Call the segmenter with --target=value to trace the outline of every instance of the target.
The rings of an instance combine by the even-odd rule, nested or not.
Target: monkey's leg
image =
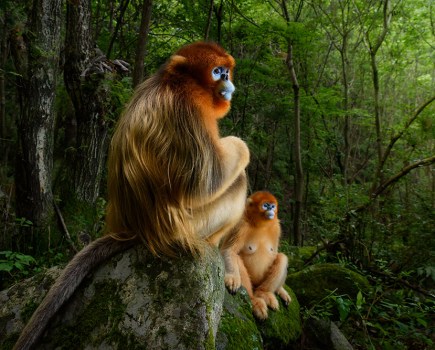
[[[249,296],[251,300],[253,313],[258,319],[263,320],[267,318],[268,314],[267,305],[264,299],[256,296],[255,295],[250,277],[248,272],[240,256],[237,256],[238,260],[242,286],[246,289]]]
[[[255,290],[255,296],[259,297],[264,299],[266,303],[271,309],[275,310],[279,310],[279,304],[276,298],[274,293],[277,292],[280,296],[286,303],[290,302],[290,298],[286,292],[282,287],[284,285],[287,274],[287,270],[288,260],[287,256],[281,253],[278,253],[275,259],[268,272],[266,277],[263,281]]]
[[[291,302],[291,298],[289,294],[287,292],[283,287],[280,287],[277,292],[277,293],[281,298],[284,302],[286,306]]]

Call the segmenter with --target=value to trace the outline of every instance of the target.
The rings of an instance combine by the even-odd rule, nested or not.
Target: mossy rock
[[[257,326],[262,336],[265,349],[276,349],[287,348],[289,344],[295,341],[300,337],[301,333],[300,306],[297,298],[294,292],[289,287],[285,286],[285,288],[291,297],[292,299],[291,303],[286,307],[280,298],[278,298],[280,305],[280,309],[277,311],[269,310],[268,319],[264,321],[257,320]]]
[[[223,283],[224,269],[222,258],[217,249],[210,249],[207,256],[202,259],[195,259],[184,257],[178,259],[154,258],[142,245],[138,245],[106,261],[86,278],[71,298],[51,321],[40,343],[35,349],[122,349],[215,349],[215,340],[222,310],[225,288]],[[49,286],[55,279],[45,273],[42,278],[38,276],[0,293],[0,349],[10,349],[27,320],[46,293]]]
[[[367,279],[363,276],[342,266],[335,264],[317,264],[304,269],[304,270],[288,275],[286,282],[296,294],[299,301],[302,306],[310,307],[318,303],[333,291],[338,295],[345,295],[354,300],[359,291],[366,292],[370,292],[370,285]]]
[[[268,319],[264,321],[256,320],[253,315],[251,302],[247,294],[245,289],[241,288],[239,292],[233,295],[226,292],[221,323],[218,330],[216,342],[216,349],[221,350],[282,349],[280,348],[287,348],[293,342],[298,339],[301,333],[301,326],[299,304],[296,296],[290,288],[286,287],[292,299],[290,305],[286,307],[279,298],[280,308],[278,311],[269,310],[269,315]]]
[[[236,294],[232,295],[227,291],[226,291],[224,299],[223,311],[216,339],[216,350],[246,350],[263,349],[263,343],[261,335],[258,329],[251,309],[251,305],[249,297],[245,289],[241,288]]]

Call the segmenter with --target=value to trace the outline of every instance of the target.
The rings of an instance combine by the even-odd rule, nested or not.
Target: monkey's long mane
[[[199,109],[191,99],[190,95],[183,86],[172,81],[164,82],[161,71],[140,85],[122,116],[112,139],[109,156],[108,192],[109,198],[106,222],[108,234],[117,239],[120,233],[140,238],[153,254],[175,256],[181,247],[194,254],[201,253],[204,243],[193,230],[188,219],[196,199],[207,197],[219,186],[222,179],[222,173],[217,149],[201,118]]]

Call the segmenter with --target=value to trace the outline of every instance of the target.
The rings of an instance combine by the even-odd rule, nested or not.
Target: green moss
[[[39,303],[35,303],[33,300],[29,300],[22,309],[21,313],[21,317],[24,323],[26,323],[30,318],[39,305]]]
[[[213,330],[211,317],[213,310],[213,306],[207,303],[206,308],[206,314],[208,326],[208,333],[205,346],[205,349],[214,350],[215,348],[215,338],[213,334]]]
[[[237,350],[244,350],[263,349],[261,334],[257,328],[250,305],[250,301],[245,290],[243,290],[234,295],[231,295],[226,291],[224,303],[224,308],[218,331],[216,343],[216,349]]]
[[[263,321],[257,321],[257,325],[262,335],[265,348],[270,349],[275,349],[284,347],[290,344],[299,338],[301,334],[300,306],[295,294],[291,289],[286,286],[285,287],[292,299],[291,303],[287,306],[283,304],[282,300],[278,297],[280,304],[280,309],[277,311],[269,310],[268,314],[269,316],[267,320]]]
[[[336,290],[336,294],[347,295],[351,298],[355,298],[359,290],[367,293],[370,289],[370,285],[365,277],[339,265],[333,264],[317,264],[309,267],[299,272],[288,275],[286,282],[296,294],[301,305],[310,307],[317,303],[329,295],[331,291]]]

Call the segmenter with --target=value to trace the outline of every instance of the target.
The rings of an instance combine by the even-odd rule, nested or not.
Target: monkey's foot
[[[264,299],[255,297],[252,297],[251,300],[252,304],[252,308],[254,316],[261,320],[264,320],[268,318],[268,311],[266,303]]]
[[[291,301],[291,297],[290,296],[287,292],[283,287],[280,287],[277,292],[277,293],[281,298],[286,306],[288,306],[289,305]]]
[[[232,294],[233,293],[234,293],[240,288],[241,284],[241,280],[240,275],[234,274],[226,274],[224,278],[224,281],[226,286]]]
[[[279,304],[277,299],[274,294],[275,293],[258,290],[259,291],[255,291],[255,296],[259,298],[262,298],[269,307],[274,310],[278,310],[279,308]]]

